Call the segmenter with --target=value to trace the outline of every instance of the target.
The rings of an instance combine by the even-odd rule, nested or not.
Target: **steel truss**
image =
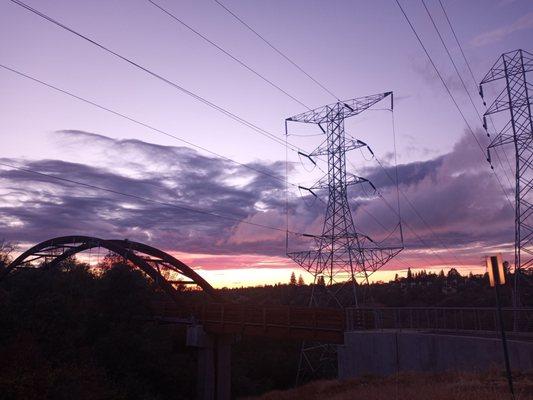
[[[484,126],[487,130],[486,117],[504,111],[510,111],[510,119],[490,143],[488,147],[488,159],[490,163],[490,150],[499,146],[514,144],[515,156],[515,256],[514,265],[515,275],[513,301],[515,307],[524,305],[525,302],[531,305],[533,291],[531,286],[533,275],[533,195],[531,191],[533,186],[533,122],[531,106],[533,91],[533,86],[527,80],[527,73],[533,71],[533,55],[522,49],[502,54],[480,83],[480,94],[483,98],[483,85],[495,81],[505,79],[505,87],[488,108],[484,115]]]
[[[345,119],[359,114],[390,95],[392,109],[392,91],[330,104],[289,118],[285,122],[316,123],[326,136],[326,141],[314,151],[305,156],[311,158],[322,155],[327,156],[328,174],[308,190],[314,195],[313,189],[328,189],[328,198],[324,222],[321,235],[305,235],[313,238],[314,248],[304,251],[286,252],[291,259],[314,276],[314,283],[309,306],[320,307],[341,307],[358,306],[357,285],[362,279],[368,283],[368,277],[384,265],[403,249],[403,245],[389,247],[381,246],[356,230],[348,201],[347,190],[350,185],[368,182],[366,179],[347,174],[346,167],[346,152],[367,145],[359,140],[346,138],[344,123]],[[336,370],[336,348],[332,345],[312,343],[303,343],[297,380],[301,382],[314,377],[332,376]],[[324,285],[318,284],[323,280]]]
[[[104,248],[120,256],[126,261],[146,274],[171,297],[176,301],[178,292],[175,286],[186,284],[196,285],[213,298],[218,299],[218,295],[213,287],[191,268],[171,255],[154,247],[142,243],[126,240],[107,240],[95,237],[83,236],[64,236],[47,240],[32,247],[23,253],[4,269],[0,273],[0,281],[10,274],[22,269],[34,268],[51,269],[59,267],[61,263],[81,252],[94,248]],[[166,271],[170,271],[174,276],[171,281],[162,275]]]

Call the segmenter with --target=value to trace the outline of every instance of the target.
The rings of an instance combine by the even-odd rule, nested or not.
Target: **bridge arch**
[[[174,285],[183,281],[169,281],[161,273],[161,269],[168,269],[191,280],[183,283],[195,284],[214,299],[220,300],[215,290],[210,284],[191,268],[171,255],[157,248],[138,242],[126,240],[109,240],[88,236],[61,236],[44,241],[32,247],[21,254],[2,271],[0,271],[0,281],[14,270],[28,266],[37,261],[42,261],[41,266],[48,268],[55,268],[63,261],[70,257],[87,250],[99,247],[104,248],[124,258],[151,278],[172,298],[176,301],[178,292]]]

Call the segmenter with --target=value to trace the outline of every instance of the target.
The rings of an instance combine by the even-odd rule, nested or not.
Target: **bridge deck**
[[[335,309],[280,306],[249,306],[234,304],[207,304],[195,307],[184,309],[169,303],[157,307],[158,317],[162,321],[189,323],[193,320],[202,324],[206,331],[217,334],[239,334],[253,336],[261,336],[279,339],[316,341],[341,344],[344,340],[345,322],[345,313],[340,309]]]
[[[348,308],[343,310],[336,308],[315,308],[284,306],[252,306],[227,303],[223,304],[213,303],[192,307],[180,307],[174,303],[163,303],[156,306],[158,320],[173,323],[189,324],[194,323],[202,324],[206,331],[217,334],[238,334],[292,340],[303,340],[343,344],[345,331],[386,330],[407,330],[431,333],[458,333],[466,335],[485,336],[494,335],[500,332],[496,308],[448,307],[432,307]],[[533,337],[533,308],[504,308],[503,313],[503,321],[507,331],[516,337]]]

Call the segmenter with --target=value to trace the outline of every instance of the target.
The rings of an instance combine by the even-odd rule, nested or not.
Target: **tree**
[[[317,284],[317,285],[321,286],[325,286],[325,280],[323,275],[319,275],[321,276],[318,276],[317,281],[316,280]]]
[[[407,278],[409,281],[413,279],[413,275],[410,266],[407,271]]]
[[[449,279],[454,279],[461,278],[461,274],[455,268],[451,268],[448,272],[447,277]]]
[[[508,261],[504,261],[503,264],[504,270],[506,275],[510,274],[511,270],[510,267],[511,269],[510,263]]]
[[[289,284],[292,286],[295,286],[297,283],[296,277],[294,271],[291,273],[290,280]]]
[[[135,269],[135,265],[130,261],[126,259],[122,256],[111,251],[110,250],[98,264],[98,269],[102,272],[108,271],[114,267],[120,265],[127,266],[132,269]]]
[[[11,261],[11,254],[15,251],[16,247],[14,244],[3,239],[1,240],[0,241],[0,268],[1,268],[8,265]]]
[[[304,280],[301,274],[300,274],[298,278],[298,286],[304,286],[305,284]]]

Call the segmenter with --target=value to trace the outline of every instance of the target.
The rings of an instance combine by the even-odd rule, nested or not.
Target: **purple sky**
[[[422,222],[402,198],[405,220],[419,237],[406,230],[407,249],[401,259],[392,261],[388,268],[459,266],[476,269],[484,252],[511,249],[513,237],[512,214],[480,153],[394,1],[227,1],[223,3],[342,99],[393,90],[396,96],[395,115],[401,187],[426,222]],[[2,118],[0,158],[11,163],[163,201],[196,206],[256,222],[284,228],[283,186],[279,181],[213,157],[205,152],[182,148],[181,143],[0,69]],[[67,187],[5,168],[0,170],[0,236],[20,243],[21,248],[56,235],[78,233],[138,239],[175,252],[217,282],[233,285],[277,280],[293,266],[283,258],[283,234],[105,194],[81,188]],[[236,160],[283,178],[285,155],[284,148],[9,1],[0,2],[1,63]],[[100,1],[28,0],[28,4],[103,44],[278,136],[283,134],[285,118],[306,110],[302,107],[143,0]],[[159,1],[164,7],[310,107],[317,107],[335,100],[231,17],[215,1]],[[502,52],[523,48],[530,51],[533,37],[533,2],[527,0],[473,1],[443,1],[478,81]],[[420,1],[401,1],[479,138],[486,144],[477,116],[465,95]],[[381,160],[391,167],[392,143],[390,112],[368,112],[346,124],[349,132],[369,144]],[[388,235],[366,212],[376,216],[391,230],[398,218],[378,199],[353,204],[357,227],[379,239]],[[480,110],[484,109],[437,1],[426,1]],[[375,162],[356,152],[349,157],[358,175],[370,177],[392,203],[395,191]],[[307,205],[293,193],[298,217],[290,221],[294,229],[309,232],[320,228],[321,204]],[[309,185],[319,176],[316,170],[308,174],[293,154],[290,180]],[[311,151],[323,138],[293,138],[293,142]],[[239,272],[214,275],[213,269],[250,270],[248,277]],[[499,177],[508,189],[507,175],[496,165]],[[501,86],[485,92],[489,99]],[[486,192],[497,192],[496,198],[488,199]]]

